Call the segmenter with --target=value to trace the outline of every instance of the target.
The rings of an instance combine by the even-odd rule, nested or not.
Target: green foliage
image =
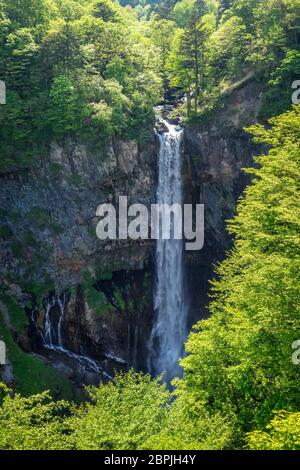
[[[237,216],[227,225],[236,242],[228,257],[217,269],[218,281],[213,282],[211,317],[197,324],[187,343],[187,356],[183,359],[184,377],[175,383],[173,395],[159,381],[138,373],[119,374],[109,383],[88,389],[89,401],[79,407],[53,401],[47,393],[24,398],[0,386],[0,449],[151,449],[174,450],[247,448],[252,449],[299,449],[300,369],[291,362],[293,341],[299,340],[300,248],[299,240],[300,106],[269,121],[268,127],[257,125],[248,129],[256,141],[267,146],[270,151],[256,159],[257,167],[248,171],[254,178],[238,205]],[[7,83],[7,105],[0,107],[1,171],[29,167],[53,139],[67,139],[72,136],[89,141],[105,139],[113,135],[145,141],[154,119],[153,106],[165,98],[186,94],[186,113],[190,123],[207,118],[220,104],[224,95],[256,73],[266,86],[261,117],[275,116],[291,107],[291,82],[299,78],[300,0],[173,0],[150,6],[142,0],[130,2],[135,9],[125,8],[110,0],[0,0],[0,75]],[[6,343],[15,378],[14,388],[24,396],[50,389],[54,397],[73,398],[73,387],[63,375],[36,357],[22,352],[12,335],[22,332],[28,323],[23,311],[8,295],[3,296],[9,315],[0,319],[1,337]],[[83,286],[87,303],[97,313],[107,312],[110,307],[95,286],[98,279],[113,279],[109,270],[93,275],[86,271]],[[61,235],[62,227],[41,208],[36,207],[27,214],[28,220],[39,230],[49,229],[52,235]],[[14,256],[20,257],[37,243],[32,231],[25,229],[11,245]],[[38,306],[51,285],[30,283],[30,265],[19,285],[35,294]],[[122,311],[134,309],[127,287],[114,289],[114,305]],[[2,223],[0,230],[1,242],[12,239],[12,225]],[[61,166],[52,163],[48,169],[54,177],[60,174]],[[73,174],[70,184],[81,185],[81,175]],[[18,220],[22,214],[17,211],[2,217]]]
[[[265,92],[263,106],[260,115],[263,118],[277,115],[289,109],[291,105],[291,84],[300,77],[300,51],[293,49],[292,50],[288,50],[285,57],[272,75],[272,80],[270,80],[268,90]]]
[[[0,238],[4,238],[2,239],[7,240],[11,238],[12,233],[9,226],[5,225],[2,225],[0,228]]]
[[[49,169],[50,173],[54,175],[55,176],[59,176],[63,171],[64,166],[58,163],[52,163],[49,165]]]
[[[36,247],[37,244],[36,241],[35,237],[32,231],[30,230],[25,230],[25,231],[22,235],[22,240],[26,246]]]
[[[27,215],[28,219],[40,229],[42,229],[46,227],[49,222],[49,215],[47,211],[45,209],[37,207],[35,207],[31,209]]]
[[[118,9],[115,3],[114,3],[110,0],[97,0],[93,2],[92,10],[93,16],[103,19],[105,21],[116,21],[120,20],[120,17]]]
[[[12,297],[7,294],[6,294],[1,297],[1,298],[8,310],[9,320],[11,323],[14,330],[14,331],[18,332],[22,332],[28,326],[28,322],[26,314],[24,310],[20,306]]]
[[[26,0],[26,5],[20,9],[20,2],[2,0],[3,8],[0,39],[0,74],[7,84],[7,106],[0,106],[1,171],[22,167],[30,167],[52,138],[61,139],[71,134],[83,139],[94,140],[116,134],[126,138],[136,138],[141,142],[154,121],[153,106],[162,100],[162,87],[165,99],[174,93],[187,94],[187,114],[192,121],[197,114],[205,115],[217,106],[220,94],[234,82],[239,81],[251,70],[258,70],[268,84],[262,117],[272,116],[289,108],[290,80],[298,73],[299,27],[300,9],[299,0],[239,0],[235,1],[201,0],[184,0],[167,2],[154,6],[142,1],[132,3],[137,13],[110,0],[96,0],[92,2],[69,0]],[[280,99],[273,98],[280,93]]]
[[[105,300],[103,294],[96,289],[93,285],[86,285],[85,288],[85,295],[88,306],[97,314],[100,315],[105,313],[109,313],[111,311],[111,307]]]
[[[231,419],[238,446],[241,433],[257,428],[263,428],[270,420],[274,410],[286,409],[297,410],[300,405],[298,387],[300,370],[291,360],[293,342],[299,338],[299,278],[300,256],[299,233],[300,218],[299,207],[299,180],[300,106],[292,111],[270,120],[271,127],[266,129],[261,125],[254,126],[248,131],[254,134],[255,141],[267,144],[272,148],[267,155],[258,158],[259,169],[249,170],[254,176],[253,184],[246,189],[245,196],[238,205],[238,215],[229,223],[230,232],[236,237],[235,246],[230,256],[218,267],[219,281],[213,283],[214,298],[210,306],[212,315],[210,319],[199,323],[187,342],[188,355],[182,362],[185,370],[184,379],[179,388],[182,395],[204,403],[207,410],[214,414],[219,413]]]
[[[83,139],[96,140],[115,134],[130,138],[136,137],[153,124],[154,116],[152,108],[161,97],[161,79],[159,73],[159,59],[152,41],[144,34],[134,14],[109,0],[101,0],[92,2],[69,0],[65,2],[58,0],[26,0],[26,5],[20,8],[19,2],[3,0],[3,14],[1,18],[0,51],[0,74],[7,86],[7,105],[0,107],[1,170],[6,171],[15,168],[32,166],[37,156],[41,156],[41,149],[46,147],[52,139],[62,139],[71,134]]]
[[[63,234],[64,233],[64,229],[62,225],[60,223],[56,222],[52,222],[50,226],[50,229],[54,235],[58,236]]]
[[[149,439],[144,446],[145,449],[164,450],[220,450],[229,447],[232,439],[233,438],[229,420],[218,413],[210,415],[201,403],[190,399],[187,401],[185,396],[179,396],[173,403],[167,415],[166,421],[160,433]]]
[[[184,28],[193,22],[199,15],[204,14],[204,11],[199,11],[198,4],[197,0],[182,0],[178,2],[177,1],[172,11],[172,16],[176,22],[179,27]]]
[[[171,45],[174,35],[176,31],[176,24],[172,21],[162,19],[158,16],[154,16],[149,24],[149,31],[148,33],[150,37],[158,51],[160,60],[160,72],[163,80],[164,92],[166,98],[166,93],[170,85],[169,80],[167,65],[171,49]]]
[[[32,394],[40,393],[49,389],[56,398],[62,397],[70,400],[74,398],[73,387],[67,378],[60,372],[55,370],[51,365],[47,365],[39,358],[28,354],[22,351],[13,338],[11,330],[4,322],[0,313],[0,333],[1,339],[5,341],[8,356],[13,368],[14,380],[14,388],[24,396],[28,396]],[[16,313],[10,309],[10,313],[16,327],[20,326],[24,318],[22,311],[22,318],[16,317]]]
[[[257,77],[267,83],[263,117],[267,118],[291,108],[291,79],[298,70],[298,59],[300,30],[299,26],[300,10],[299,0],[265,0],[207,1],[182,0],[174,5],[170,16],[178,26],[174,34],[167,60],[167,79],[171,86],[187,94],[187,113],[189,118],[193,120],[195,115],[200,114],[201,118],[218,103],[218,96],[233,84],[248,76],[249,71],[257,71]],[[277,80],[278,74],[284,79],[275,86],[273,79]],[[190,101],[194,101],[193,108]]]
[[[97,290],[96,285],[98,280],[104,280],[112,278],[112,273],[109,271],[104,272],[100,270],[96,272],[96,278],[87,270],[84,274],[84,284],[85,298],[88,305],[96,314],[101,315],[105,313],[108,313],[113,310],[110,304],[106,302],[106,300],[102,292]]]
[[[247,435],[247,447],[252,450],[300,450],[300,413],[291,413],[284,411],[280,412],[277,412],[275,416],[266,428],[266,431],[253,431]]]
[[[145,442],[159,431],[163,425],[168,407],[168,403],[170,396],[165,386],[159,384],[159,379],[152,381],[149,376],[130,371],[127,375],[117,374],[114,380],[105,385],[101,385],[97,388],[93,387],[88,390],[92,402],[82,407],[71,421],[71,427],[73,431],[73,438],[77,449],[94,450],[123,450],[135,450],[143,446]]]
[[[191,21],[185,29],[179,31],[174,41],[173,48],[171,52],[168,67],[171,72],[172,76],[171,82],[174,86],[178,86],[182,91],[187,93],[187,110],[189,116],[192,111],[191,99],[194,98],[194,112],[197,113],[198,107],[198,100],[201,87],[203,83],[204,49],[204,44],[209,31],[209,21],[207,22],[207,17],[199,18]]]
[[[69,77],[63,75],[55,78],[52,87],[50,91],[49,122],[54,135],[58,137],[63,137],[72,131],[75,133],[80,131],[82,122],[84,118],[84,104],[80,102],[79,94],[73,82]]]
[[[69,430],[66,426],[64,416],[68,415],[70,411],[70,405],[66,402],[62,401],[58,402],[52,402],[49,393],[45,392],[41,394],[25,398],[18,394],[13,395],[4,389],[4,396],[1,401],[0,412],[0,450],[61,450],[69,448],[68,441]]]

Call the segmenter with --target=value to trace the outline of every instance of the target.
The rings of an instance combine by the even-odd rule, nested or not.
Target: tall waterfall
[[[184,351],[184,344],[187,334],[187,318],[188,310],[184,293],[183,241],[174,239],[174,227],[171,227],[171,240],[158,239],[156,247],[156,280],[154,296],[155,321],[149,344],[149,370],[157,376],[165,371],[167,381],[182,373],[178,361]],[[157,204],[165,204],[172,205],[176,203],[182,205],[183,201],[182,176],[182,154],[181,147],[183,135],[183,131],[179,126],[175,126],[163,121],[167,131],[158,135],[160,142],[158,187],[156,196]]]

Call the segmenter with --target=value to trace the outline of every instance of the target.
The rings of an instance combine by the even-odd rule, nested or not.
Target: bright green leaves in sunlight
[[[70,414],[71,409],[69,404],[63,401],[59,402],[52,402],[51,398],[47,392],[27,398],[22,397],[17,394],[13,396],[0,382],[0,450],[60,450],[70,448],[70,444],[68,438],[70,431],[66,423],[66,419]]]
[[[212,316],[209,320],[200,322],[195,333],[191,335],[187,345],[188,356],[183,361],[186,376],[179,388],[183,395],[204,402],[207,409],[231,418],[238,445],[242,432],[258,427],[262,429],[271,420],[273,411],[283,409],[297,410],[300,406],[299,388],[300,370],[292,361],[292,343],[299,339],[300,323],[299,299],[300,295],[300,208],[299,204],[300,188],[300,107],[295,107],[292,111],[270,120],[271,127],[266,129],[260,124],[249,129],[256,141],[268,144],[271,148],[268,154],[258,158],[259,168],[250,172],[254,175],[253,184],[248,187],[243,198],[238,205],[238,214],[228,226],[236,241],[232,254],[217,268],[221,279],[213,284],[214,295],[210,308]]]
[[[7,105],[0,108],[2,159],[1,168],[5,170],[14,167],[30,165],[35,154],[53,139],[62,139],[71,135],[78,138],[93,140],[116,134],[126,138],[136,138],[153,124],[153,107],[162,97],[162,79],[159,68],[159,58],[156,47],[150,38],[146,36],[134,13],[109,0],[97,0],[90,2],[83,0],[29,0],[21,8],[17,1],[2,0],[3,12],[1,19],[0,47],[1,79],[7,83]],[[18,104],[12,109],[13,102]],[[14,137],[12,147],[12,133]]]
[[[247,447],[252,450],[300,450],[300,413],[278,412],[272,420],[267,426],[265,431],[255,431],[247,435]]]
[[[30,167],[51,141],[72,138],[92,144],[96,141],[104,144],[109,136],[142,140],[154,123],[153,107],[168,98],[179,102],[187,124],[204,121],[236,84],[255,79],[265,86],[261,116],[264,120],[274,116],[266,125],[257,124],[246,130],[263,149],[264,154],[256,158],[255,168],[244,170],[254,178],[238,204],[236,217],[227,224],[234,241],[233,249],[216,269],[217,279],[212,282],[210,318],[195,325],[186,345],[187,355],[182,361],[185,376],[175,382],[172,394],[161,381],[139,373],[118,374],[109,383],[88,389],[88,400],[79,406],[61,401],[53,401],[47,392],[27,399],[0,386],[0,449],[174,449],[299,449],[300,367],[292,362],[293,344],[300,339],[300,106],[291,107],[292,81],[300,78],[300,0],[184,0],[150,5],[146,2],[123,2],[125,8],[113,0],[0,0],[0,79],[6,82],[7,104],[0,107],[1,171]]]
[[[113,381],[98,388],[93,387],[88,390],[92,403],[83,406],[70,421],[70,426],[73,432],[73,440],[77,449],[103,450],[120,449],[130,449],[134,450],[142,447],[149,439],[160,431],[165,422],[170,395],[165,385],[160,385],[158,380],[153,381],[147,376],[131,371],[126,375],[118,374]]]

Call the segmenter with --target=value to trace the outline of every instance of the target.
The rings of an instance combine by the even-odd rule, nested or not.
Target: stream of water
[[[49,298],[45,306],[44,334],[42,334],[43,342],[46,349],[54,351],[58,353],[66,355],[77,362],[85,368],[91,371],[102,375],[109,379],[111,378],[96,361],[85,355],[82,355],[74,352],[65,347],[63,343],[63,321],[67,302],[66,293],[64,293],[60,296],[56,294]],[[59,316],[53,315],[54,307],[59,307]]]
[[[156,280],[154,294],[155,321],[149,343],[149,370],[154,375],[164,374],[167,381],[182,373],[178,361],[184,352],[184,343],[187,336],[187,321],[188,309],[185,296],[183,252],[184,244],[183,240],[174,240],[174,227],[171,227],[171,240],[158,239],[156,246]],[[165,204],[172,205],[176,203],[182,206],[183,202],[182,173],[182,149],[183,129],[167,122],[163,121],[165,132],[157,134],[160,141],[158,186],[156,196],[157,204]]]

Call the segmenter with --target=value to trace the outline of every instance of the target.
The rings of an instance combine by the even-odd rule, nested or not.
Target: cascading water
[[[167,381],[182,373],[178,362],[184,351],[184,344],[187,334],[187,320],[188,310],[184,292],[183,242],[183,240],[174,240],[174,227],[171,227],[171,240],[163,240],[160,236],[157,241],[156,250],[156,282],[154,294],[155,321],[149,343],[149,368],[152,374],[157,375],[165,372]],[[181,147],[183,135],[183,130],[178,126],[172,125],[167,122],[162,121],[167,130],[158,135],[160,141],[158,186],[156,196],[158,204],[166,204],[170,205],[183,203],[182,174],[182,154]]]
[[[112,378],[99,366],[100,365],[88,356],[78,354],[66,348],[63,344],[63,323],[67,299],[65,291],[61,296],[54,295],[49,298],[45,306],[45,315],[44,334],[42,334],[43,341],[45,348],[56,352],[64,354],[73,359],[86,368],[87,368],[93,372],[98,373],[109,379]],[[59,317],[52,315],[54,307],[59,307]]]
[[[63,296],[63,297],[62,301],[60,296],[58,296],[57,300],[60,310],[60,317],[58,323],[58,342],[59,346],[63,347],[62,338],[62,325],[64,316],[66,300],[66,295],[64,291]]]

